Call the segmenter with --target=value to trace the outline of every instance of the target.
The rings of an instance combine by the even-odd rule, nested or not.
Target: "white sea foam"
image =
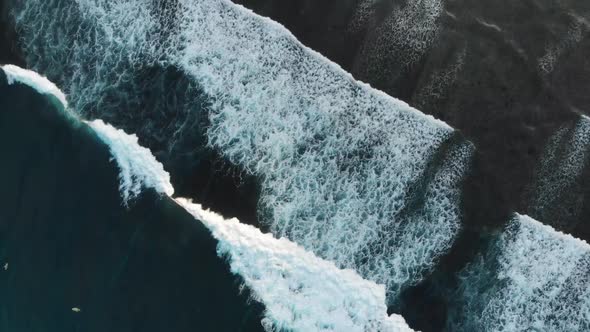
[[[170,196],[175,192],[170,182],[170,177],[163,167],[152,154],[150,150],[139,145],[137,136],[128,134],[105,123],[101,120],[95,120],[87,123],[96,133],[101,140],[108,145],[111,152],[120,169],[120,190],[124,203],[127,204],[129,200],[138,196],[143,188],[154,188],[157,192]]]
[[[590,281],[590,246],[585,242],[555,230],[527,216],[516,215],[486,255],[466,268],[462,273],[462,286],[467,301],[462,313],[466,320],[463,325],[451,327],[451,331],[586,331],[590,329],[590,289],[587,285]]]
[[[580,179],[589,161],[590,151],[590,118],[582,115],[572,129],[562,128],[551,137],[544,152],[541,157],[540,162],[534,178],[530,186],[529,209],[529,213],[538,218],[560,218],[567,219],[561,222],[557,220],[547,220],[547,222],[555,223],[560,225],[564,222],[571,223],[578,215],[583,205],[583,194],[584,188],[580,188],[581,184]]]
[[[118,101],[137,98],[133,93],[120,99],[126,87],[139,88],[133,81],[138,69],[157,62],[161,41],[151,41],[147,35],[161,27],[148,15],[155,2],[140,0],[123,1],[97,0],[63,1],[51,1],[39,0],[23,1],[13,0],[11,5],[13,17],[19,34],[21,45],[27,64],[33,69],[46,75],[66,92],[73,109],[85,118],[108,118],[114,98]],[[127,106],[122,102],[120,111]]]
[[[133,77],[131,73],[146,64],[160,64],[178,67],[206,93],[209,110],[208,142],[226,158],[262,180],[259,217],[277,237],[285,236],[321,257],[333,261],[341,268],[355,268],[363,277],[386,285],[391,299],[403,288],[420,280],[436,263],[437,257],[449,248],[460,227],[459,198],[460,183],[470,158],[472,147],[466,143],[448,149],[457,159],[436,153],[454,133],[449,126],[355,80],[338,66],[301,44],[281,25],[225,0],[180,1],[158,6],[147,0],[113,2],[101,0],[81,0],[57,11],[44,1],[31,0],[21,5],[14,17],[25,34],[31,62],[51,67],[50,59],[60,59],[58,75],[68,85],[67,73],[76,77],[68,91],[76,91],[78,109],[85,109],[95,101],[99,104],[94,111],[101,115],[102,93],[135,93],[116,89]],[[62,34],[49,33],[39,36],[45,29],[34,29],[40,19],[55,31],[68,31]],[[65,24],[54,18],[74,10],[82,11],[80,15],[64,15]],[[119,118],[127,119],[135,115],[121,107]]]
[[[385,287],[363,279],[351,270],[340,270],[332,263],[322,260],[286,239],[275,239],[271,234],[263,234],[255,227],[239,223],[237,219],[228,220],[184,199],[176,199],[178,203],[207,226],[219,241],[218,253],[220,257],[227,257],[233,273],[241,276],[257,300],[265,304],[266,310],[263,324],[267,330],[318,331],[411,331],[401,316],[395,315],[388,316],[385,301]],[[140,146],[135,135],[129,135],[99,120],[88,123],[109,147],[120,168],[121,194],[125,202],[138,195],[144,188],[149,187],[167,195],[172,195],[173,191],[168,175],[149,150]]]
[[[177,199],[177,202],[207,226],[218,241],[218,252],[220,256],[227,257],[233,272],[241,276],[256,298],[267,306],[263,323],[268,330],[289,331],[411,331],[401,316],[395,315],[388,316],[385,301],[385,290],[383,286],[363,279],[352,270],[340,270],[333,263],[325,261],[284,238],[278,239],[269,234],[263,234],[255,227],[241,223],[236,219],[226,220],[222,217],[184,199]]]
[[[218,239],[218,255],[228,259],[232,272],[242,277],[254,296],[265,304],[266,310],[262,324],[269,331],[373,331],[412,331],[400,315],[387,315],[384,286],[365,280],[351,270],[340,270],[332,263],[323,260],[286,239],[275,239],[271,234],[264,234],[255,227],[239,223],[237,219],[228,220],[185,199],[176,199],[178,203],[211,230],[213,236]],[[146,188],[152,188],[164,195],[171,196],[174,192],[169,175],[148,149],[140,146],[136,135],[130,135],[99,120],[87,122],[101,141],[107,145],[120,170],[120,195],[125,202],[137,196]],[[46,79],[45,85],[59,90]],[[28,76],[37,77],[36,73],[26,72]],[[74,307],[71,311],[80,312],[80,308]]]
[[[344,268],[354,268],[367,278],[386,285],[393,296],[401,288],[418,280],[435,262],[438,255],[449,247],[459,228],[458,185],[470,155],[470,146],[462,145],[457,160],[443,162],[428,186],[434,194],[426,194],[426,203],[413,213],[407,213],[409,201],[425,192],[411,193],[427,175],[427,167],[439,147],[453,132],[447,125],[421,113],[404,103],[354,80],[334,64],[303,46],[281,26],[226,1],[181,1],[184,13],[180,39],[186,43],[178,63],[186,73],[201,83],[205,92],[213,98],[208,134],[211,145],[222,151],[226,157],[262,179],[261,207],[262,217],[276,236],[284,236]]]
[[[65,110],[68,106],[65,94],[53,83],[46,78],[33,71],[21,68],[14,65],[2,65],[2,69],[6,75],[8,84],[11,85],[15,83],[19,83],[30,86],[41,94],[54,96],[63,106]]]
[[[387,314],[384,286],[363,279],[352,270],[340,270],[332,263],[320,259],[284,238],[276,240],[271,234],[264,234],[255,227],[239,223],[237,219],[228,220],[184,199],[176,199],[178,203],[207,226],[219,241],[218,252],[220,257],[227,257],[233,273],[241,276],[255,298],[265,304],[266,308],[263,324],[268,331],[411,331],[401,316]],[[136,196],[146,187],[153,188],[163,194],[172,195],[173,189],[169,181],[169,176],[148,149],[140,146],[135,135],[129,135],[99,120],[88,123],[109,147],[120,168],[121,194],[124,201]]]
[[[363,77],[377,76],[382,77],[386,75],[390,80],[405,72],[415,64],[421,61],[437,36],[439,28],[437,21],[444,9],[444,3],[440,0],[411,0],[401,3],[391,3],[392,9],[388,16],[376,25],[373,32],[365,39],[360,51],[361,56],[355,70]],[[350,27],[353,31],[365,29],[372,24],[369,19],[383,14],[376,12],[382,8],[377,0],[363,0],[358,2],[356,10]]]

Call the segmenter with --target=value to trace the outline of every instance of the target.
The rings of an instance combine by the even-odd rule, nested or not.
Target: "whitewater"
[[[175,1],[158,4],[143,0],[117,1],[86,0],[73,3],[66,1],[30,1],[15,4],[13,13],[28,64],[64,87],[75,110],[88,119],[101,118],[163,147],[163,156],[193,153],[203,147],[182,143],[188,132],[202,130],[208,146],[248,174],[256,177],[261,187],[257,209],[259,221],[277,237],[286,237],[341,268],[352,268],[368,279],[386,285],[389,302],[393,302],[401,290],[418,282],[433,269],[441,255],[447,252],[461,228],[461,183],[469,167],[473,147],[446,124],[423,114],[404,103],[355,80],[338,66],[300,43],[281,25],[225,0]],[[187,83],[167,90],[161,77],[145,77],[154,68],[175,68]],[[167,96],[173,93],[174,104],[143,105],[138,98],[146,94]],[[201,117],[206,117],[206,126],[186,125]]]
[[[590,292],[586,286],[590,276],[590,247],[586,242],[560,232],[527,216],[515,214],[502,231],[497,234],[477,258],[458,274],[460,285],[452,300],[460,304],[451,307],[447,331],[511,331],[528,330],[574,331],[590,329]],[[296,331],[411,331],[400,315],[387,315],[385,287],[364,279],[352,270],[342,270],[285,238],[278,239],[236,219],[228,220],[186,199],[176,198],[176,202],[195,217],[195,222],[202,222],[218,241],[217,254],[228,260],[232,273],[241,276],[255,299],[265,304],[266,310],[262,324],[267,331],[291,330]],[[170,182],[170,176],[147,148],[140,146],[136,135],[130,135],[99,120],[84,123],[90,127],[99,140],[105,143],[119,169],[119,190],[123,204],[129,208],[146,189],[170,197],[174,191]],[[64,95],[47,79],[33,72],[10,66],[3,66],[5,74],[20,72],[8,79],[9,84],[23,84],[58,100]]]
[[[120,193],[124,203],[131,206],[146,188],[169,198],[175,192],[168,174],[149,149],[139,146],[139,139],[96,118],[102,114],[125,125],[136,120],[132,109],[118,103],[133,93],[145,67],[176,67],[191,83],[177,94],[203,97],[182,105],[180,120],[156,133],[170,139],[188,128],[182,124],[196,112],[204,112],[208,121],[205,131],[208,145],[261,182],[259,216],[272,234],[210,212],[188,199],[176,198],[176,202],[204,224],[219,242],[218,253],[266,308],[263,324],[267,330],[324,330],[331,331],[410,330],[399,315],[387,315],[387,306],[401,289],[416,283],[433,269],[439,257],[449,249],[460,228],[460,184],[467,170],[473,147],[445,124],[359,82],[326,59],[297,42],[283,27],[224,0],[199,2],[179,1],[156,7],[146,1],[81,1],[74,4],[58,1],[24,5],[14,14],[30,47],[27,61],[38,67],[52,67],[56,58],[62,62],[48,72],[65,85],[73,109],[92,119],[86,123],[107,146],[119,168]],[[492,234],[490,243],[459,274],[447,327],[448,331],[500,331],[531,330],[571,331],[590,329],[589,244],[518,213],[498,232]],[[557,167],[556,177],[542,177],[539,204],[545,209],[552,198],[545,189],[563,191],[575,181],[586,164],[587,120],[584,116],[571,132],[560,131],[549,144],[547,158],[551,164],[555,154],[563,154],[567,163]],[[9,84],[25,84],[69,107],[64,94],[44,77],[15,67],[4,66]],[[83,27],[93,27],[88,34],[68,24],[77,16],[39,16],[40,10],[62,13],[82,11]],[[139,137],[154,135],[155,122],[140,128]],[[26,27],[27,22],[47,24],[47,30]],[[556,151],[561,141],[573,146],[569,149]],[[65,28],[65,33],[51,35],[52,27]],[[543,163],[541,174],[551,168]]]
[[[590,329],[590,290],[587,286],[590,279],[590,246],[586,242],[560,232],[525,215],[515,214],[502,231],[494,237],[488,248],[471,263],[459,275],[460,284],[459,292],[455,295],[462,303],[451,312],[447,331],[585,331]]]
[[[581,222],[585,197],[586,185],[584,179],[584,175],[588,165],[590,152],[590,118],[584,115],[580,115],[573,125],[560,128],[549,140],[535,170],[535,175],[529,187],[529,193],[526,198],[527,213],[536,219],[550,222],[552,226],[568,231]]]
[[[211,230],[213,236],[219,241],[218,254],[228,260],[233,273],[240,275],[244,280],[245,286],[251,289],[254,297],[267,305],[263,325],[269,331],[280,331],[285,330],[302,331],[411,331],[400,315],[387,315],[384,286],[365,280],[352,270],[341,270],[332,263],[321,259],[285,238],[277,239],[269,234],[263,234],[253,226],[242,224],[236,219],[228,220],[185,199],[177,198],[176,202]],[[130,135],[99,120],[86,123],[94,132],[99,140],[108,146],[112,156],[111,161],[117,163],[119,168],[120,194],[124,204],[128,206],[145,190],[151,189],[162,195],[171,196],[174,192],[169,175],[148,149],[139,145],[136,135]],[[8,74],[17,72],[22,75],[10,75],[9,84],[24,84],[32,87],[41,93],[56,97],[64,97],[63,106],[67,105],[64,95],[50,81],[34,72],[11,66],[2,66],[3,71]]]
[[[151,172],[145,168],[155,160],[150,153],[134,153],[124,141],[119,144],[120,152],[134,160],[130,166],[134,172],[126,174],[97,133],[56,98],[61,95],[46,79],[32,72],[20,70],[23,75],[10,75],[6,65],[0,72],[0,145],[3,152],[0,198],[0,260],[3,267],[0,271],[0,331],[130,331],[138,328],[143,331],[193,331],[197,329],[211,331],[262,330],[263,304],[249,298],[252,292],[246,287],[240,287],[243,278],[231,273],[229,264],[216,253],[217,241],[203,225],[165,194],[158,194],[157,182],[141,185],[142,195],[130,197],[126,205],[123,193],[126,187],[120,187],[120,181],[130,174],[132,183],[149,179]],[[115,140],[124,139],[115,131]],[[142,173],[135,172],[136,165],[141,167]]]
[[[178,203],[208,227],[219,242],[218,253],[220,257],[227,257],[233,272],[244,278],[246,285],[252,290],[255,297],[267,306],[263,327],[269,331],[411,331],[399,315],[387,315],[384,287],[363,279],[351,270],[340,270],[333,264],[320,259],[284,238],[278,239],[269,234],[264,234],[253,226],[242,224],[236,219],[228,220],[186,199],[176,198]],[[121,171],[120,180],[121,196],[125,203],[140,194],[142,189],[151,188],[162,194],[171,195],[173,191],[168,174],[156,160],[148,149],[140,146],[135,135],[129,135],[99,120],[87,123],[108,146]]]

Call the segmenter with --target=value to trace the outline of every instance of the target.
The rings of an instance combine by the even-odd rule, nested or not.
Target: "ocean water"
[[[590,119],[586,116],[582,115],[570,124],[565,125],[550,138],[535,168],[534,176],[527,191],[525,212],[538,220],[542,220],[563,231],[571,232],[587,237],[588,231],[584,221],[588,219],[588,183],[589,161],[588,154],[590,147]]]
[[[473,147],[449,126],[354,79],[335,64],[299,43],[285,28],[229,2],[216,0],[159,2],[141,1],[110,2],[89,0],[76,3],[65,1],[15,3],[12,13],[28,64],[62,86],[77,113],[89,119],[100,118],[138,136],[171,171],[173,185],[192,188],[178,192],[206,204],[214,200],[221,213],[255,224],[278,237],[284,236],[342,268],[351,268],[370,280],[387,285],[389,304],[394,304],[400,291],[417,283],[434,269],[440,256],[448,251],[461,229],[461,184],[469,168]],[[217,187],[229,197],[206,194],[200,184],[220,173],[201,172],[201,165],[215,165],[216,161],[227,175],[237,174],[237,185],[232,188]],[[241,215],[223,207],[244,206]]]
[[[303,43],[336,62],[355,77],[448,123],[476,145],[478,150],[464,191],[467,220],[474,228],[500,227],[514,210],[523,211],[527,202],[523,197],[548,140],[562,127],[571,125],[582,114],[589,114],[590,67],[587,58],[590,48],[590,5],[584,0],[560,1],[547,0],[529,1],[495,0],[485,1],[461,0],[452,1],[400,0],[336,0],[314,1],[284,0],[232,0],[262,15],[269,17],[284,25]],[[572,230],[579,237],[590,239],[587,226]]]
[[[6,330],[53,331],[135,330],[276,331],[412,331],[401,316],[387,313],[385,286],[364,279],[353,270],[343,270],[284,238],[278,239],[234,218],[229,220],[186,199],[172,197],[174,191],[169,175],[150,150],[140,145],[137,136],[116,128],[99,119],[91,121],[82,120],[68,109],[66,97],[56,85],[34,72],[9,65],[2,67],[2,96],[16,96],[13,108],[3,112],[2,123],[19,131],[4,130],[22,145],[15,146],[5,174],[17,175],[16,185],[8,184],[7,192],[13,188],[13,211],[3,204],[0,208],[14,223],[6,225],[2,245],[3,272],[2,325]],[[26,167],[22,155],[34,157],[37,167],[35,172]],[[46,192],[56,197],[43,204],[34,195]],[[29,285],[32,279],[19,277],[26,273],[44,278],[34,286]],[[54,310],[38,311],[49,303]],[[20,173],[13,168],[24,165]],[[4,97],[0,105],[9,105]],[[38,227],[49,223],[52,227]]]
[[[242,280],[230,272],[230,266],[216,254],[217,242],[206,227],[168,197],[148,188],[125,205],[119,193],[119,170],[107,147],[91,128],[51,95],[42,95],[30,87],[14,82],[9,86],[4,72],[0,70],[0,147],[2,151],[0,207],[0,331],[262,331],[261,320],[264,306],[249,298],[249,289],[241,287]]]
[[[590,246],[586,242],[560,232],[527,216],[515,214],[502,231],[493,236],[480,255],[458,274],[459,284],[453,298],[447,327],[447,331],[587,331],[590,327],[590,293],[587,288],[590,275]]]
[[[586,44],[587,12],[575,1],[552,5],[541,0],[529,5],[496,0],[509,15],[486,3],[435,1],[346,1],[330,12],[330,3],[280,2],[295,12],[273,11],[272,1],[244,2],[258,11],[263,3],[288,29],[227,0],[13,1],[5,6],[9,50],[0,54],[0,61],[21,62],[54,80],[64,91],[25,76],[18,78],[37,87],[37,93],[20,85],[0,86],[2,143],[6,156],[0,223],[0,268],[0,294],[8,294],[0,312],[0,330],[76,331],[97,330],[201,330],[372,331],[407,331],[410,327],[424,331],[567,331],[588,329],[588,237],[586,193],[588,122],[576,107],[585,98],[559,92],[554,83],[569,71],[564,61],[577,57]],[[368,37],[349,44],[359,52],[333,52],[346,38],[313,46],[329,59],[302,44],[296,37],[310,35],[293,17],[327,16],[326,22],[347,22],[327,35],[340,31]],[[552,24],[534,19],[514,25],[529,9]],[[535,29],[544,47],[520,38]],[[388,94],[355,79],[360,77]],[[577,13],[561,13],[570,7],[579,9]],[[401,97],[419,110],[391,96]]]

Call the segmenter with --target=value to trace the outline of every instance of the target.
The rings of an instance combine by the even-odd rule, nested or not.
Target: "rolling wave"
[[[450,142],[454,131],[445,124],[421,113],[405,104],[352,79],[349,75],[317,54],[305,48],[280,26],[224,1],[194,2],[186,1],[182,12],[186,13],[180,39],[187,42],[181,58],[183,69],[203,85],[204,91],[215,99],[210,112],[209,142],[231,160],[262,179],[260,207],[264,220],[275,235],[287,237],[324,258],[336,262],[338,266],[355,269],[371,280],[387,285],[390,294],[395,295],[399,289],[416,282],[434,264],[436,257],[448,249],[460,226],[459,199],[460,182],[471,154],[470,144]],[[437,151],[449,144],[449,155],[438,156]]]
[[[464,302],[450,316],[448,331],[584,331],[590,329],[590,291],[587,286],[590,276],[590,247],[586,242],[557,231],[525,215],[515,215],[502,232],[495,237],[486,252],[463,270],[459,275],[460,284],[458,297]]]
[[[90,213],[92,225],[75,219],[75,223],[95,235],[95,227],[105,224],[114,228],[114,237],[130,237],[128,257],[96,257],[85,252],[85,241],[72,241],[71,251],[81,251],[96,259],[88,262],[97,270],[87,287],[104,286],[99,293],[108,295],[116,282],[126,282],[125,274],[149,270],[135,260],[145,260],[151,269],[162,267],[161,274],[182,282],[186,276],[173,276],[179,269],[196,264],[197,269],[187,269],[196,285],[159,284],[154,271],[139,280],[132,279],[130,289],[146,280],[148,286],[157,286],[157,290],[146,291],[142,296],[132,296],[132,304],[145,307],[144,301],[154,292],[179,291],[175,287],[184,286],[188,296],[195,288],[200,292],[185,309],[180,301],[185,299],[184,294],[173,294],[166,306],[174,308],[173,313],[161,312],[144,319],[157,323],[143,330],[161,330],[160,326],[171,316],[176,318],[176,323],[185,321],[181,316],[193,310],[188,316],[197,318],[197,324],[182,325],[172,324],[175,330],[195,329],[235,331],[239,329],[277,331],[411,331],[401,316],[387,314],[384,286],[363,279],[352,270],[339,270],[333,263],[322,260],[286,239],[275,239],[271,234],[264,234],[254,227],[224,218],[184,199],[176,199],[177,204],[169,197],[174,192],[169,175],[148,149],[139,145],[137,138],[98,120],[86,122],[63,113],[61,107],[46,107],[3,110],[0,117],[0,125],[13,126],[20,132],[15,138],[27,137],[29,128],[42,128],[32,140],[32,144],[26,141],[13,150],[11,163],[23,168],[19,153],[25,156],[35,155],[42,166],[35,175],[41,191],[55,176],[59,179],[73,177],[74,186],[64,191],[65,198],[89,192],[94,208],[87,206],[83,197],[74,203],[85,203],[77,218]],[[121,328],[138,317],[129,307],[112,305],[117,298],[123,297],[127,291],[112,293],[105,302],[110,308],[98,307],[104,299],[97,295],[73,296],[77,301],[71,312],[85,316],[77,320],[52,295],[55,308],[62,307],[57,320],[40,315],[33,323],[45,324],[61,331],[73,331],[81,327],[92,331],[109,330],[108,324]],[[50,99],[64,95],[48,80],[33,72],[11,66],[0,72],[0,106],[8,95],[36,99],[29,86]],[[64,144],[46,156],[34,153],[35,139],[50,145],[76,137],[72,149],[94,154],[93,165],[85,168],[75,163],[78,158],[75,151],[72,160],[63,157],[71,150]],[[63,211],[59,202],[45,210],[42,203],[33,207],[42,213],[40,217],[32,216],[33,223],[38,220],[45,224],[60,216],[67,219],[74,209],[68,206]],[[0,241],[2,261],[7,253],[16,274],[27,269],[18,251]],[[23,286],[0,279],[0,286],[13,285],[12,289],[4,293],[1,307],[18,302],[11,292],[22,291]],[[73,269],[57,267],[63,279],[72,279],[84,265],[78,262]],[[72,173],[46,172],[54,158],[64,163],[63,170],[72,169]],[[9,77],[8,83],[24,89],[25,94],[5,89],[2,73],[8,73],[7,77],[16,72],[22,75]],[[21,326],[27,319],[12,319],[3,315],[0,319],[0,326]],[[64,246],[51,235],[47,240],[41,236],[39,245]],[[114,313],[116,322],[105,319],[97,322],[96,308],[99,316],[104,313]],[[67,227],[69,220],[54,228],[79,234],[76,227]],[[26,227],[27,218],[17,213],[17,228]],[[33,227],[22,234],[38,236],[45,230]],[[196,233],[197,252],[192,252],[187,244]],[[97,173],[79,182],[79,170]],[[51,283],[54,271],[46,272],[41,284]],[[194,224],[196,219],[197,228],[178,226],[186,221],[186,215]],[[9,210],[1,201],[0,222]],[[176,261],[178,256],[194,257],[194,262]],[[260,317],[259,300],[266,305],[264,317]],[[121,308],[128,313],[125,320],[117,316]],[[132,247],[146,240],[144,251]],[[32,267],[32,271],[42,270],[37,261]],[[229,270],[242,279],[228,278]],[[13,229],[9,229],[12,237],[20,235]],[[18,303],[20,310],[31,306]],[[80,186],[88,180],[93,186]],[[125,231],[130,225],[133,237]],[[250,293],[252,297],[247,304],[245,299]],[[203,225],[212,232],[202,232]],[[21,246],[24,241],[19,238],[16,244]],[[238,281],[244,281],[238,292]],[[58,141],[51,141],[51,136],[56,136]],[[7,172],[8,177],[19,173]],[[134,263],[135,269],[125,267]],[[95,241],[93,235],[86,240]],[[148,218],[147,222],[136,218]],[[144,226],[137,229],[135,223]],[[217,253],[218,259],[210,258]]]
[[[262,324],[267,331],[390,331],[395,332],[412,331],[405,323],[402,317],[395,314],[388,316],[384,287],[363,279],[352,270],[340,270],[333,263],[325,261],[284,238],[278,239],[269,234],[264,234],[253,226],[242,224],[236,219],[228,220],[193,203],[189,200],[179,198],[175,201],[211,230],[214,237],[219,241],[217,250],[219,257],[226,257],[230,264],[232,272],[243,278],[245,286],[252,290],[253,297],[267,306]],[[169,181],[169,175],[146,148],[139,146],[136,135],[130,135],[99,120],[88,123],[102,141],[109,146],[110,151],[120,170],[120,193],[125,205],[129,205],[129,199],[138,197],[143,189],[153,189],[162,195],[170,196],[174,191]]]
[[[388,317],[384,287],[363,279],[352,270],[340,270],[332,263],[323,260],[284,238],[278,239],[269,234],[263,234],[255,227],[243,224],[236,220],[226,220],[214,213],[203,210],[201,206],[184,199],[177,199],[178,203],[208,227],[219,241],[218,254],[228,257],[233,271],[243,277],[247,286],[253,290],[253,296],[267,306],[266,317],[262,322],[268,331],[389,331],[412,332],[401,316],[393,314]]]
[[[165,157],[203,148],[204,142],[249,174],[257,177],[261,188],[257,216],[276,236],[284,236],[343,268],[353,268],[369,279],[386,285],[391,303],[401,289],[417,282],[432,269],[439,256],[448,250],[460,228],[460,184],[468,166],[473,148],[444,123],[421,113],[404,103],[355,80],[336,65],[305,47],[280,25],[224,0],[155,2],[142,0],[118,1],[85,0],[74,3],[57,1],[32,1],[16,4],[13,12],[28,63],[62,85],[70,96],[73,109],[90,118],[100,118],[138,133],[139,137],[162,146]],[[160,85],[162,76],[144,76],[170,68],[177,73],[182,84]],[[140,96],[171,95],[171,105],[160,101],[143,109]],[[204,136],[193,145],[180,141],[195,130]]]
[[[239,286],[244,280],[231,272],[229,264],[217,255],[216,248],[218,243],[203,224],[195,222],[194,218],[166,195],[170,187],[163,170],[147,149],[136,148],[136,138],[113,129],[101,132],[107,125],[94,123],[92,128],[75,115],[59,100],[63,95],[51,82],[36,73],[11,66],[3,66],[0,70],[0,147],[4,154],[0,168],[0,286],[0,331],[29,331],[92,332],[141,330],[146,332],[175,331],[262,331],[263,305],[250,297],[249,288]],[[136,196],[125,202],[129,188]],[[108,147],[98,135],[99,131],[110,142]]]

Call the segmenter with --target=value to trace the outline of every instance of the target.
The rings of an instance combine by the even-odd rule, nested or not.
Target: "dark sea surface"
[[[378,1],[235,0],[241,4],[284,25],[305,45],[323,54],[357,78],[444,121],[458,130],[441,145],[411,192],[407,211],[425,211],[424,191],[442,164],[449,149],[469,138],[476,149],[460,194],[461,229],[450,250],[442,255],[421,282],[406,288],[389,310],[401,314],[413,328],[423,331],[451,331],[458,325],[468,332],[475,324],[459,312],[475,297],[467,291],[494,293],[503,289],[495,281],[497,270],[495,246],[513,212],[527,213],[541,221],[584,240],[590,241],[587,158],[574,138],[582,114],[590,114],[590,100],[586,92],[590,87],[590,2],[537,0],[451,1]],[[65,307],[42,313],[46,301],[38,300],[14,308],[4,305],[1,319],[16,324],[31,321],[6,310],[27,314],[24,308],[36,307],[35,317],[47,321],[49,313],[64,315],[60,322],[90,314],[82,300],[96,297],[94,312],[109,316],[93,317],[104,330],[130,331],[134,328],[179,331],[198,323],[220,319],[230,331],[240,326],[247,330],[259,328],[261,305],[247,306],[245,294],[237,295],[237,282],[214,254],[214,244],[207,231],[171,201],[147,190],[128,211],[118,201],[116,167],[108,161],[108,151],[92,137],[87,150],[77,146],[81,139],[61,136],[43,121],[20,129],[11,118],[8,132],[3,130],[5,150],[20,156],[4,166],[8,185],[2,200],[8,208],[0,224],[15,225],[13,206],[23,206],[19,181],[46,183],[39,196],[32,196],[28,219],[23,220],[18,239],[39,235],[39,248],[50,248],[48,237],[61,251],[43,251],[44,262],[76,259],[90,262],[82,280],[91,279],[63,300]],[[134,52],[107,41],[109,52],[98,52],[104,41],[91,20],[69,1],[54,1],[43,10],[43,31],[25,19],[15,28],[5,2],[2,7],[0,61],[33,67],[70,90],[86,92],[73,96],[77,112],[91,118],[100,118],[138,136],[142,144],[149,147],[170,173],[177,195],[191,197],[227,217],[234,217],[269,231],[260,219],[269,213],[260,207],[261,176],[253,175],[207,144],[212,99],[184,69],[162,60],[165,56],[168,38],[180,29],[175,21],[177,1],[158,1],[150,10],[165,12],[158,27],[147,34],[156,43],[138,43],[138,49],[153,44],[154,48]],[[61,192],[93,228],[76,228],[73,211],[64,232],[42,229],[36,213],[45,213],[57,220],[62,206],[47,200],[61,198]],[[483,258],[489,259],[487,280],[466,290],[459,277],[468,265]],[[48,161],[70,160],[48,166],[15,147],[18,135],[37,140],[29,144]],[[566,156],[577,153],[583,161],[573,183],[561,181],[573,175],[561,170]],[[188,303],[201,292],[209,295],[205,308],[202,316],[193,315]],[[62,270],[45,268],[36,274],[57,276],[44,282],[58,279],[62,288],[74,281],[59,277]],[[210,277],[225,294],[216,301],[205,286]],[[556,198],[549,205],[533,206],[537,195]],[[35,10],[21,10],[25,2],[11,1],[17,12],[28,12],[35,19]],[[134,326],[141,315],[148,315],[158,322]],[[553,138],[557,159],[547,159],[546,152]],[[56,145],[74,151],[57,158]],[[75,331],[76,326],[55,325],[55,331]],[[66,123],[76,129],[75,133],[88,131],[73,120]],[[115,257],[134,257],[136,264],[115,261]],[[180,299],[172,306],[165,305],[171,293]],[[20,291],[33,292],[20,276]],[[83,251],[71,249],[82,240],[88,249]],[[57,182],[46,176],[55,173],[65,177]],[[91,291],[97,283],[112,291]],[[157,324],[174,320],[169,330]],[[91,87],[69,84],[72,76],[77,84],[96,84]],[[0,94],[12,106],[12,94]],[[75,305],[83,309],[77,315],[69,309]],[[34,176],[19,175],[31,167]],[[142,225],[122,227],[129,220]],[[146,61],[144,52],[158,55]],[[34,252],[22,260],[38,259]],[[230,311],[232,319],[219,318]],[[170,265],[160,269],[160,260]],[[74,34],[77,29],[91,33]],[[144,274],[155,279],[146,282]],[[94,186],[96,190],[79,191]]]
[[[8,1],[2,0],[0,4],[0,63],[4,64],[9,63],[17,65],[24,66],[24,60],[22,56],[19,52],[19,48],[17,44],[17,38],[12,20],[10,17],[10,6]]]
[[[483,251],[488,240],[508,220],[512,211],[520,211],[585,240],[590,240],[590,203],[586,182],[590,168],[586,159],[583,173],[556,200],[540,209],[531,208],[529,200],[537,172],[549,139],[562,127],[572,133],[581,114],[590,114],[590,101],[586,92],[590,87],[590,2],[581,0],[565,1],[542,0],[508,1],[408,1],[388,0],[364,1],[234,0],[261,15],[269,17],[283,24],[302,42],[340,65],[356,78],[407,102],[424,112],[447,122],[475,144],[477,149],[469,177],[465,183],[463,194],[465,228],[451,252],[441,261],[435,274],[420,285],[407,291],[404,315],[410,325],[423,331],[439,331],[446,320],[450,296],[446,290],[456,287],[449,277],[474,258],[474,253]],[[428,17],[426,8],[437,2],[441,4],[440,13],[433,19]],[[563,139],[556,151],[565,151],[573,142]],[[420,51],[411,42],[420,37],[424,42]],[[558,197],[555,191],[548,194]],[[562,178],[570,175],[559,173]]]
[[[339,64],[356,78],[407,102],[424,112],[435,116],[461,131],[466,137],[475,143],[478,151],[471,177],[465,188],[467,221],[476,227],[502,224],[513,210],[527,210],[523,195],[547,140],[561,126],[572,127],[579,113],[590,114],[590,100],[587,93],[590,83],[590,3],[582,0],[561,1],[545,0],[512,1],[508,0],[483,1],[467,0],[440,1],[432,0],[406,1],[390,0],[362,1],[237,0],[233,1],[284,24],[300,41]],[[589,233],[588,225],[580,225],[573,233],[586,239]],[[427,8],[438,3],[441,8],[432,20]],[[421,36],[423,50],[417,52],[412,40]],[[588,219],[589,215],[585,214],[579,219]],[[408,24],[401,19],[405,14]]]
[[[77,68],[67,61],[51,64],[43,74],[66,86],[58,77],[71,77],[75,71],[83,73],[94,63],[104,63],[106,68],[100,68],[96,75],[117,84],[98,89],[100,96],[88,96],[89,103],[78,105],[77,112],[89,119],[99,118],[131,133],[146,133],[138,136],[141,144],[148,147],[173,175],[172,180],[176,194],[183,197],[191,197],[206,207],[211,208],[227,217],[237,217],[243,222],[258,225],[256,211],[258,186],[254,178],[244,173],[240,168],[224,159],[218,152],[206,146],[205,130],[209,124],[206,115],[208,104],[207,98],[199,98],[200,88],[191,83],[184,73],[173,66],[156,64],[133,64],[130,59],[113,59],[108,52],[88,56],[89,65]],[[42,57],[51,53],[59,58],[62,38],[74,37],[56,33],[46,40],[37,40],[42,43],[32,47],[36,50],[25,52],[22,48],[14,21],[15,8],[20,8],[28,2],[6,0],[0,0],[0,64],[14,64],[27,68],[25,53],[31,58],[27,59],[44,67],[45,62]],[[74,29],[82,28],[86,33],[84,42],[92,43],[92,38],[97,38],[90,23],[84,20],[81,12],[75,9],[70,0],[48,3],[47,22],[63,23]],[[165,37],[174,26],[167,27],[155,32],[154,38]],[[63,13],[67,13],[65,20],[57,20]],[[114,69],[107,67],[116,62]],[[128,116],[121,116],[124,109]],[[47,31],[58,27],[52,25]],[[169,22],[162,22],[166,25],[174,25]],[[35,31],[40,32],[37,28],[31,26]],[[22,30],[20,38],[25,37]]]
[[[53,98],[41,95],[31,88],[20,84],[7,85],[4,73],[0,71],[0,148],[2,152],[0,204],[0,331],[101,331],[261,331],[262,305],[249,299],[249,290],[240,288],[241,280],[229,271],[229,266],[216,252],[217,242],[203,225],[170,198],[161,196],[151,189],[147,189],[125,208],[119,193],[119,170],[107,147],[90,128]]]
[[[303,46],[285,30],[235,7],[229,2],[156,2],[107,5],[101,2],[17,2],[13,3],[12,15],[27,64],[59,85],[67,95],[74,111],[89,119],[99,118],[138,136],[171,173],[172,181],[180,196],[189,196],[227,216],[235,216],[279,237],[285,236],[343,268],[361,267],[364,277],[387,284],[389,302],[393,303],[399,289],[408,287],[437,267],[439,256],[446,253],[459,231],[461,220],[460,186],[471,156],[472,145],[445,124],[425,116],[406,105],[356,82],[345,73]],[[219,13],[231,13],[225,21],[219,19]],[[243,108],[245,112],[231,113],[235,107]],[[366,226],[359,220],[366,220],[374,226]],[[251,54],[258,54],[258,59],[250,60]],[[284,75],[272,74],[279,69]]]

